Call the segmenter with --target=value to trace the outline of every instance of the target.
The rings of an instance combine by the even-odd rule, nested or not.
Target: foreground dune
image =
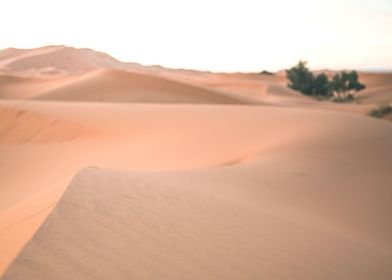
[[[11,207],[0,212],[0,242],[1,246],[0,255],[0,276],[6,268],[19,252],[22,247],[30,240],[32,236],[42,224],[48,215],[54,208],[64,191],[70,180],[70,178],[51,186],[33,195]]]
[[[271,279],[285,279],[289,276],[296,279],[389,279],[391,275],[391,225],[389,219],[390,205],[382,203],[384,192],[390,193],[387,185],[376,187],[368,198],[369,187],[358,188],[358,179],[347,178],[338,173],[346,185],[317,185],[316,182],[325,181],[325,171],[311,168],[309,158],[301,163],[302,168],[292,169],[293,157],[268,155],[268,160],[261,158],[241,165],[190,171],[162,173],[130,173],[92,168],[84,170],[78,174],[44,224],[7,271],[3,279],[89,279],[127,279],[131,278],[190,279],[201,278],[216,279],[257,279],[264,277]],[[353,169],[346,167],[344,171],[351,173]]]
[[[4,189],[20,189],[10,201],[15,205],[6,215],[9,220],[23,220],[16,224],[9,223],[0,233],[0,240],[9,245],[2,258],[4,263],[9,264],[46,216],[51,208],[55,207],[42,226],[5,273],[4,279],[134,278],[149,279],[220,278],[321,279],[389,279],[391,275],[392,243],[390,168],[392,129],[390,123],[344,113],[304,109],[252,106],[186,105],[75,103],[19,101],[2,101],[1,105],[8,108],[6,112],[22,111],[18,118],[25,118],[27,113],[41,118],[28,118],[34,123],[42,118],[58,120],[59,128],[67,132],[69,122],[83,128],[76,136],[60,142],[56,139],[46,138],[47,144],[33,140],[26,142],[22,130],[1,142],[0,151],[3,155],[1,169],[4,198],[11,193]],[[56,202],[70,176],[85,166],[97,166],[128,170],[124,172],[89,168],[78,173],[56,206]],[[28,202],[38,215],[27,216],[21,212]],[[11,234],[24,227],[27,232],[23,237]],[[29,200],[28,195],[44,189],[43,194]],[[47,130],[43,125],[38,131]]]

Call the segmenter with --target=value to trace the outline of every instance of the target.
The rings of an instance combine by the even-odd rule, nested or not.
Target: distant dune
[[[362,103],[367,103],[388,102],[392,102],[392,73],[360,73],[360,78],[367,87],[368,88],[362,91],[357,94],[357,100]]]
[[[79,74],[99,69],[122,69],[126,66],[121,62],[106,54],[87,49],[76,49],[71,47],[59,46],[49,46],[35,49],[17,49],[11,48],[0,51],[0,69],[11,74],[28,75],[32,75]]]
[[[75,78],[66,76],[46,78],[28,77],[24,77],[9,75],[0,75],[0,99],[28,99],[41,94],[48,91],[61,86],[65,83],[68,83]]]
[[[42,100],[65,101],[113,102],[129,102],[152,103],[175,103],[236,104],[246,103],[245,98],[236,97],[181,82],[147,74],[134,73],[117,70],[100,70],[97,72],[89,73],[70,83],[37,96],[33,99]]]

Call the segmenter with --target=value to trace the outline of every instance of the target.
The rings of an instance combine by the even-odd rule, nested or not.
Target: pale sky
[[[294,64],[300,59],[308,60],[312,68],[331,68],[335,69],[350,68],[362,69],[377,68],[392,68],[392,0],[219,0],[100,0],[0,0],[0,49],[9,47],[26,48],[60,44],[77,47],[86,47],[105,52],[122,61],[136,62],[147,65],[157,64],[169,67],[217,71],[259,71],[264,69],[273,71],[288,67]]]

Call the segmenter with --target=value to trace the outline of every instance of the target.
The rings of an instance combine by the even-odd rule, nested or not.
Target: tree
[[[295,66],[288,70],[286,70],[286,74],[289,81],[288,87],[301,92],[306,95],[312,95],[314,91],[313,90],[314,75],[312,73],[306,66],[307,62],[305,61],[299,61],[299,63]]]
[[[343,76],[340,74],[338,73],[334,75],[332,79],[331,85],[333,92],[338,96],[336,97],[341,98],[341,95],[344,89],[344,85]]]
[[[317,75],[313,82],[313,95],[318,96],[329,97],[331,94],[332,93],[331,84],[327,75],[323,73],[322,73],[318,75]]]
[[[363,84],[359,82],[359,77],[357,72],[355,71],[350,71],[352,72],[348,73],[348,94],[352,94],[352,92],[357,92],[362,90],[366,88],[367,87]]]
[[[357,92],[366,88],[367,87],[363,84],[359,82],[359,77],[357,72],[356,71],[353,71],[349,72],[345,72],[337,73],[333,76],[332,83],[332,88],[334,92],[337,96],[338,98],[351,99],[353,98],[353,93]]]
[[[338,98],[334,101],[348,101],[353,99],[353,94],[358,91],[365,89],[365,85],[359,82],[359,77],[356,71],[336,73],[332,78],[332,82],[326,74],[322,73],[316,76],[307,68],[307,61],[299,61],[298,64],[286,71],[287,79],[289,80],[288,87],[301,92],[306,95],[318,97],[330,97],[334,94]]]

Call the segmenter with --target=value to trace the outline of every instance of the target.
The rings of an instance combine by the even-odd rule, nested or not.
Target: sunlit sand
[[[237,73],[230,74],[168,69],[121,62],[107,55],[87,49],[80,50],[59,45],[29,50],[8,49],[0,52],[0,173],[0,275],[7,279],[391,279],[392,243],[391,200],[392,118],[377,119],[367,116],[368,111],[380,102],[392,102],[392,74],[360,72],[360,77],[368,88],[358,93],[354,103],[339,104],[329,101],[319,101],[289,89],[283,72],[272,75]]]

